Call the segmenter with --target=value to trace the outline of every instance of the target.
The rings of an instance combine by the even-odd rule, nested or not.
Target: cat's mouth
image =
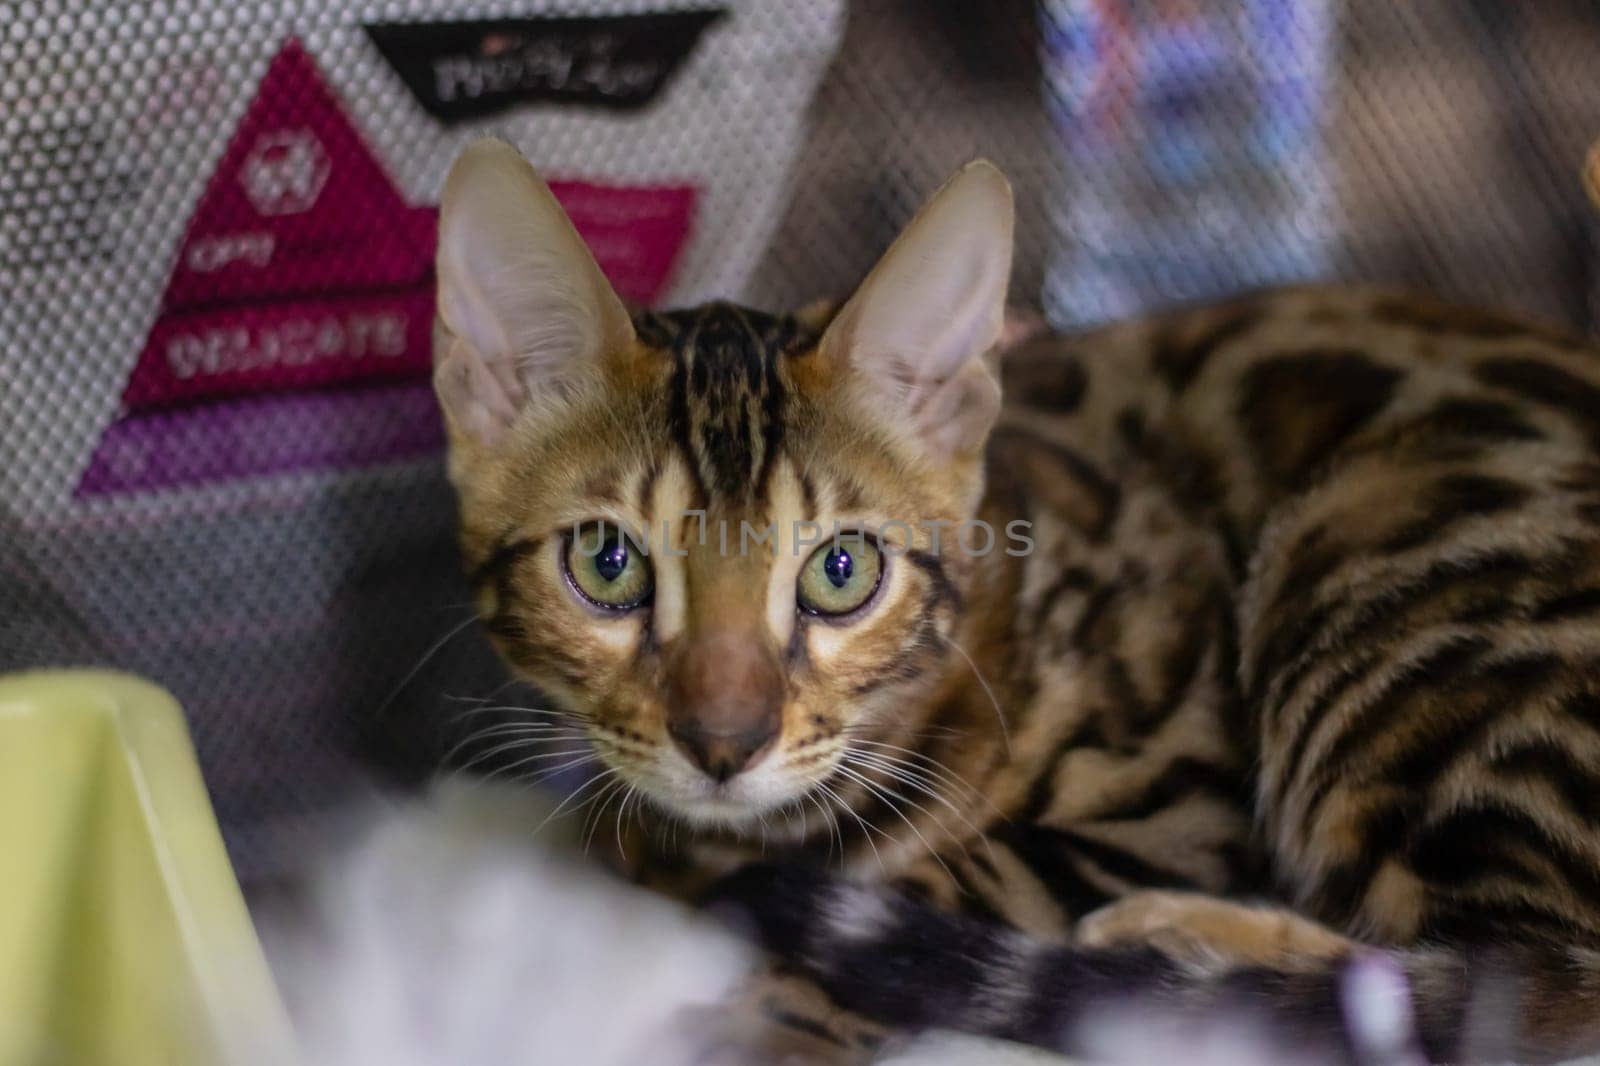
[[[688,766],[673,766],[664,759],[640,785],[663,810],[699,829],[770,833],[779,832],[812,798],[817,786],[810,775],[801,775],[783,766],[781,760],[765,762],[720,782]]]

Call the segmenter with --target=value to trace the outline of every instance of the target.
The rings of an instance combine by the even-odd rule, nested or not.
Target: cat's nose
[[[722,783],[752,765],[772,747],[781,730],[784,678],[775,652],[747,634],[724,631],[696,635],[682,648],[672,672],[667,730],[680,749],[713,779]]]
[[[778,729],[764,721],[752,728],[730,733],[715,732],[702,727],[695,720],[674,720],[669,722],[669,732],[679,747],[714,780],[722,784],[756,761],[778,735]]]

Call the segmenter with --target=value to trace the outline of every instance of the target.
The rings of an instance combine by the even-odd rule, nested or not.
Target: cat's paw
[[[1355,944],[1335,931],[1283,908],[1242,904],[1199,894],[1167,891],[1147,891],[1134,894],[1096,910],[1077,923],[1075,941],[1083,947],[1148,946],[1178,960],[1208,965],[1257,965],[1284,968],[1313,967],[1348,953]]]

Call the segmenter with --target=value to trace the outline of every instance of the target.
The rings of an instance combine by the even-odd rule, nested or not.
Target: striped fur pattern
[[[924,402],[923,385],[891,364],[863,370],[830,348],[828,315],[774,316],[721,304],[576,331],[611,345],[496,436],[476,438],[447,401],[465,552],[495,646],[552,700],[494,738],[526,769],[597,768],[580,798],[613,822],[618,851],[641,879],[687,893],[765,856],[879,888],[843,922],[826,918],[827,879],[808,897],[757,879],[722,894],[753,906],[770,942],[845,1006],[892,1025],[956,1019],[976,1029],[1059,1044],[1073,1012],[1131,982],[1191,1004],[1243,990],[1304,1004],[1313,1028],[1335,1040],[1328,990],[1358,944],[1420,949],[1406,964],[1433,1048],[1445,1047],[1472,988],[1455,948],[1516,944],[1517,1006],[1557,1051],[1600,1039],[1589,955],[1600,935],[1600,358],[1586,345],[1507,319],[1372,290],[1308,288],[1258,294],[1069,337],[1043,336],[1009,349],[994,367],[1007,401],[980,449],[935,452],[890,407]],[[781,729],[762,755],[730,780],[713,782],[675,747],[669,729],[691,649],[711,640],[768,656],[781,672]],[[793,590],[805,555],[788,539],[797,521],[883,532],[898,547],[869,606],[843,622],[798,611]],[[647,608],[612,614],[579,602],[561,568],[568,530],[601,517],[668,543],[650,555],[656,590]],[[973,517],[1000,531],[1025,522],[1032,550],[975,552],[957,544],[950,531]],[[1111,904],[1104,941],[1069,947],[1084,918]],[[743,526],[776,530],[775,551],[739,543]],[[1291,909],[1215,906],[1219,898],[1274,897]],[[455,312],[463,334],[475,327],[469,289]]]
[[[991,645],[1037,656],[1027,668],[981,659],[1038,769],[1003,763],[978,786],[1005,804],[987,834],[988,866],[1020,871],[1008,896],[973,875],[946,889],[924,865],[870,933],[855,919],[830,927],[824,890],[806,902],[815,921],[804,945],[772,935],[810,965],[840,1002],[899,1024],[940,1022],[1071,1048],[1074,1021],[1141,988],[1156,1005],[1202,1011],[1255,999],[1296,1033],[1339,1030],[1337,979],[1357,943],[1402,947],[1428,1051],[1454,1058],[1474,1031],[1502,1054],[1541,1060],[1600,1046],[1600,834],[1595,833],[1600,764],[1600,362],[1590,347],[1505,319],[1369,290],[1301,289],[1266,293],[1073,337],[1043,337],[1008,353],[1004,375],[1011,404],[990,445],[1022,490],[992,475],[991,498],[1010,491],[1033,506],[1071,491],[1074,543],[1014,564],[1011,635]],[[1273,893],[1350,940],[1301,959],[1249,946],[1283,912],[1249,907],[1167,955],[1049,948],[1059,930],[1108,899],[1147,886],[1213,893]],[[939,973],[947,1000],[911,986],[879,1003],[885,958],[910,943],[939,956],[895,973]],[[997,923],[962,926],[910,901],[917,896],[993,914],[1036,935],[1021,945]],[[1060,910],[1060,925],[1020,922],[1015,899],[1046,897]],[[1190,545],[1190,561],[1156,572],[1157,596],[1143,600],[1143,585],[1169,542]],[[1483,1038],[1469,1007],[1498,986],[1502,1001]],[[1173,923],[1150,921],[1163,893],[1128,897],[1147,934]],[[1135,525],[1147,495],[1160,501],[1159,519]],[[777,888],[765,885],[757,909],[773,913]],[[955,755],[934,742],[921,750],[940,760]]]
[[[1079,336],[1038,338],[1006,354],[1000,372],[1010,404],[990,437],[982,517],[1032,522],[1033,554],[950,559],[912,553],[910,586],[873,625],[820,649],[800,627],[783,634],[794,703],[783,736],[799,774],[815,750],[845,750],[815,804],[771,812],[765,835],[731,822],[650,857],[659,868],[700,875],[779,848],[950,911],[1051,944],[1068,940],[1075,921],[1108,902],[1151,887],[1230,895],[1278,892],[1304,914],[1374,944],[1549,942],[1554,952],[1600,942],[1600,836],[1593,832],[1600,760],[1600,365],[1588,348],[1510,322],[1372,291],[1307,289],[1264,294]],[[958,518],[958,490],[940,495],[926,473],[809,397],[815,334],[797,322],[716,306],[639,323],[656,369],[619,445],[613,404],[530,449],[516,487],[466,525],[499,646],[552,692],[569,692],[609,765],[650,748],[667,634],[642,627],[607,664],[535,561],[547,546],[525,536],[533,503],[583,514],[677,486],[671,505],[709,507],[710,513],[908,513]],[[685,576],[720,595],[709,609],[762,626],[762,574],[726,581],[727,560],[688,556]],[[1010,969],[998,964],[941,970],[959,983]],[[1013,1017],[982,1029],[1037,1036]],[[549,480],[596,494],[574,505]],[[1562,964],[1568,984],[1592,980]]]
[[[1594,1016],[1600,953],[1591,948],[1536,949],[1503,945],[1464,951],[1459,944],[1358,950],[1330,958],[1272,961],[1230,955],[1218,941],[1209,952],[1173,951],[1164,943],[1064,944],[1036,940],[1007,926],[796,867],[758,863],[724,879],[712,896],[715,906],[754,918],[765,946],[827,992],[837,1008],[860,1013],[901,1031],[956,1030],[1055,1049],[1094,1061],[1181,1061],[1183,1053],[1200,1047],[1209,1061],[1318,1063],[1560,1062],[1591,1053],[1597,1040]],[[1111,1051],[1119,1042],[1131,1045],[1131,1059]],[[1268,910],[1232,906],[1244,917]],[[1219,1059],[1218,1039],[1235,1051]]]

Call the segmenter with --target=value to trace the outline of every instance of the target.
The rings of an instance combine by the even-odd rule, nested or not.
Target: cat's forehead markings
[[[635,323],[642,341],[665,352],[673,364],[668,386],[673,439],[688,465],[705,506],[738,508],[759,500],[782,447],[788,398],[780,365],[786,356],[806,350],[816,342],[813,333],[791,316],[777,316],[724,303],[715,303],[692,309],[643,315]]]
[[[684,532],[698,540],[699,528],[683,529],[685,522],[692,527],[701,519],[685,513],[695,508],[696,492],[690,471],[679,456],[671,456],[656,464],[647,488],[649,494],[643,508],[646,520],[651,522],[651,547],[656,574],[655,604],[652,619],[657,643],[666,643],[682,632],[687,620],[687,575],[682,557],[658,550],[664,523],[675,544],[680,542]]]
[[[798,524],[814,520],[816,516],[814,501],[809,500],[811,486],[791,460],[785,459],[777,465],[771,480],[767,516],[775,531],[779,546],[768,574],[765,615],[768,628],[777,646],[787,647],[795,625],[795,585],[802,567],[814,548],[800,545],[796,534],[811,534],[810,539],[815,539],[816,530],[798,529]]]
[[[646,464],[638,469],[638,483],[628,495],[635,501],[635,506],[642,516],[649,518],[652,514],[652,500],[655,487],[664,467],[664,460],[658,456],[650,458]]]
[[[615,505],[621,503],[623,498],[619,490],[622,473],[616,466],[607,466],[588,477],[582,487],[582,494],[590,500]]]

